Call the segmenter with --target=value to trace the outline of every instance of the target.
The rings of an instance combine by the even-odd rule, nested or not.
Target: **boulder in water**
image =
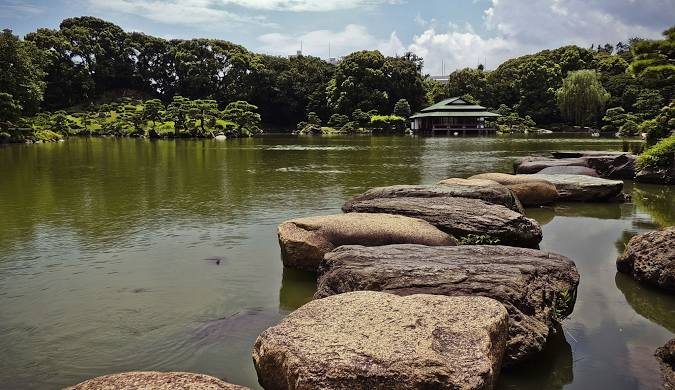
[[[594,177],[599,177],[598,173],[593,169],[587,167],[577,166],[556,166],[552,167],[545,168],[538,172],[538,174],[561,175],[559,174],[578,175],[584,175]]]
[[[373,188],[360,195],[355,196],[344,205],[343,210],[352,202],[381,198],[389,198],[410,197],[423,198],[446,197],[457,197],[475,199],[479,199],[490,203],[503,205],[517,212],[524,213],[524,209],[514,193],[507,188],[500,186],[496,186],[444,184],[439,184],[435,185],[401,185]]]
[[[580,158],[578,159],[551,159],[531,161],[527,161],[523,162],[517,166],[516,171],[517,174],[532,174],[537,173],[542,170],[546,168],[552,167],[569,166],[579,166],[583,167],[586,166],[586,161]]]
[[[260,384],[267,390],[304,389],[348,389],[359,390],[382,389],[492,389],[496,384],[500,369],[508,328],[507,312],[499,302],[485,297],[453,297],[422,294],[404,297],[380,292],[363,291],[337,295],[310,302],[293,312],[279,324],[264,331],[254,343],[253,359]]]
[[[652,285],[668,291],[675,292],[675,227],[670,227],[663,230],[651,232],[633,237],[629,242],[624,252],[617,260],[617,269],[621,272],[629,274],[638,281]]]
[[[207,375],[179,372],[142,372],[129,372],[103,376],[91,379],[71,387],[66,388],[65,390],[91,390],[114,389],[137,390],[245,390],[249,388],[227,383],[219,379]]]
[[[672,339],[657,350],[655,354],[661,365],[661,370],[664,382],[664,389],[675,389],[675,339]]]
[[[412,243],[435,246],[442,245],[456,245],[456,240],[427,222],[422,220],[398,215],[380,214],[351,213],[343,214],[311,217],[295,219],[282,223],[278,228],[278,237],[282,252],[282,258],[285,266],[311,272],[316,270],[325,253],[329,252],[338,246],[351,244],[373,246],[400,243]]]
[[[614,201],[621,196],[623,187],[623,182],[582,175],[557,175],[533,174],[531,175],[516,175],[518,176],[547,181],[555,185],[558,192],[560,201],[572,201],[601,202]]]
[[[574,262],[563,256],[538,250],[501,246],[477,246],[431,247],[416,245],[392,245],[377,247],[343,246],[327,254],[319,269],[318,287],[315,299],[351,291],[366,290],[382,291],[404,296],[416,294],[432,294],[452,296],[476,295],[490,297],[502,303],[509,312],[509,339],[507,343],[506,362],[511,364],[525,360],[543,349],[558,320],[572,312],[579,278]]]
[[[536,248],[542,238],[542,232],[538,223],[534,220],[527,217],[504,206],[486,202],[479,199],[446,197],[428,198],[401,197],[399,198],[381,198],[349,202],[343,209],[346,212],[373,213],[381,213],[401,215],[425,220],[441,230],[458,238],[465,237],[469,235],[485,235],[498,239],[500,244]]]
[[[558,197],[558,193],[556,187],[551,183],[544,180],[535,179],[522,175],[518,176],[509,174],[499,173],[485,173],[472,176],[468,179],[475,180],[485,180],[494,181],[505,186],[514,192],[521,203],[526,206],[539,206],[553,203]]]

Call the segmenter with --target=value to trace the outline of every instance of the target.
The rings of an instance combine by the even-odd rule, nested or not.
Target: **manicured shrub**
[[[671,136],[654,145],[639,156],[636,162],[636,166],[638,170],[649,169],[657,169],[670,167],[674,160],[675,156],[675,136]]]

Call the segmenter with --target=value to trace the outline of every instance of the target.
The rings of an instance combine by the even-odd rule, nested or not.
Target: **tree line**
[[[14,123],[22,116],[34,116],[42,112],[79,112],[98,111],[100,117],[112,112],[100,109],[101,104],[132,98],[137,111],[147,111],[148,101],[158,101],[163,107],[164,119],[178,120],[176,126],[189,134],[207,131],[210,123],[215,130],[226,129],[227,121],[221,114],[231,102],[247,102],[243,115],[260,115],[265,125],[289,128],[328,123],[351,128],[384,121],[383,127],[399,123],[401,117],[392,115],[398,105],[398,113],[414,112],[444,98],[460,96],[502,113],[501,125],[514,128],[568,124],[603,126],[609,131],[624,129],[627,135],[672,125],[672,102],[675,95],[675,28],[668,29],[661,40],[632,39],[626,43],[600,45],[589,48],[566,46],[508,60],[491,72],[482,67],[461,69],[450,74],[447,85],[422,74],[424,60],[412,53],[394,57],[383,56],[379,51],[358,51],[347,56],[337,66],[310,55],[287,58],[253,53],[241,46],[227,41],[214,39],[167,40],[137,32],[126,32],[115,24],[93,17],[78,17],[63,20],[58,29],[39,29],[20,38],[5,29],[0,36],[0,123]],[[176,100],[186,99],[188,106],[208,105],[213,115],[201,113],[194,107],[184,109],[190,119],[185,124],[168,109]],[[137,118],[147,129],[153,121]]]

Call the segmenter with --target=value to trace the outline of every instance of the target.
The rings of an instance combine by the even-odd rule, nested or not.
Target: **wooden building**
[[[471,135],[494,134],[497,130],[493,127],[487,127],[485,123],[485,118],[494,118],[500,115],[487,111],[485,107],[479,105],[471,104],[457,97],[448,99],[442,101],[424,109],[410,118],[412,131],[416,134],[429,134],[434,135],[438,134],[453,135]]]

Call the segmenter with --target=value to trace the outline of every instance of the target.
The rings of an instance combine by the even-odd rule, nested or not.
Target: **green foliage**
[[[227,106],[223,112],[222,119],[234,123],[235,127],[232,131],[233,135],[238,136],[249,136],[261,133],[261,117],[257,112],[257,107],[245,101],[237,101],[229,104]]]
[[[675,136],[670,136],[651,147],[644,152],[637,158],[636,164],[637,170],[650,169],[657,169],[670,167],[674,160],[675,156]]]
[[[663,96],[658,91],[649,89],[645,89],[640,92],[633,106],[634,112],[643,120],[651,119],[658,115],[660,107],[662,107]]]
[[[619,135],[623,137],[630,136],[634,136],[638,135],[638,126],[636,122],[631,119],[629,119],[624,122],[624,124],[620,127],[619,131]]]
[[[15,100],[11,94],[2,92],[0,95],[0,129],[7,129],[15,122],[20,118],[21,112],[21,105]]]
[[[500,240],[498,238],[492,237],[489,235],[467,234],[469,235],[460,238],[460,245],[496,245],[500,244]]]
[[[384,132],[399,132],[399,133],[404,131],[407,123],[407,119],[405,118],[394,115],[389,116],[375,115],[371,117],[371,127]]]
[[[625,110],[621,107],[614,107],[606,110],[605,115],[602,120],[605,124],[602,128],[603,131],[607,131],[618,132],[621,126],[625,123],[629,116],[625,112]]]
[[[333,114],[330,118],[327,124],[330,127],[336,128],[340,128],[344,126],[348,121],[349,123],[349,119],[350,118],[345,115],[339,114]]]
[[[0,34],[0,93],[10,94],[13,101],[10,106],[17,106],[27,113],[35,113],[43,99],[45,84],[44,80],[45,74],[44,70],[47,64],[47,58],[44,52],[38,49],[33,42],[20,40],[17,36],[13,35],[11,30],[5,29]],[[8,98],[4,97],[4,104],[8,104]],[[7,109],[12,107],[4,107]]]
[[[564,289],[556,296],[553,307],[553,317],[556,322],[561,323],[568,315],[572,310],[572,306],[576,298],[576,290],[570,292],[568,289]]]
[[[473,96],[472,103],[477,103],[477,99],[474,97],[482,97],[486,96],[488,90],[487,73],[479,69],[467,68],[455,71],[449,75],[447,90],[449,96],[461,96],[468,95]]]
[[[502,116],[496,118],[495,124],[501,133],[523,132],[534,129],[536,124],[529,115],[522,117],[514,110],[503,104],[502,104],[496,112]],[[493,123],[486,123],[490,126]]]
[[[558,106],[563,117],[573,123],[584,126],[596,123],[599,116],[609,98],[609,93],[605,90],[600,81],[596,72],[592,70],[580,70],[572,72],[564,79],[562,87],[556,91],[556,98]]]
[[[630,71],[635,75],[643,79],[648,87],[655,88],[664,88],[669,92],[665,93],[667,98],[673,98],[673,91],[675,88],[675,26],[663,32],[664,40],[642,40],[636,43],[633,47],[634,58],[630,66]]]
[[[62,135],[52,131],[48,130],[38,130],[33,133],[34,138],[39,141],[48,142],[57,141],[63,138],[63,136]]]
[[[393,113],[396,117],[397,116],[405,118],[409,118],[412,114],[410,105],[406,99],[399,99],[401,100],[397,101],[395,106],[394,107]]]
[[[673,129],[675,129],[675,101],[672,101],[669,105],[662,108],[659,113],[654,119],[646,120],[639,125],[639,133],[647,133],[647,139],[650,141],[655,141],[664,137]]]
[[[310,112],[307,116],[307,123],[312,125],[319,126],[319,128],[322,124],[322,121],[318,115],[314,112]]]
[[[367,126],[370,122],[371,114],[364,112],[360,109],[356,109],[352,114],[352,120],[357,123],[360,127],[363,127]]]

